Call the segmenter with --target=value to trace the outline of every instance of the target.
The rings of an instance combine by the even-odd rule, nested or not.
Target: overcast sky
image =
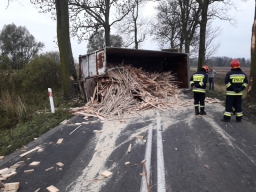
[[[58,51],[58,47],[54,42],[56,39],[56,21],[52,20],[50,14],[38,13],[39,10],[32,5],[29,0],[19,0],[18,2],[12,1],[9,6],[6,10],[7,4],[7,0],[0,0],[0,31],[5,24],[9,24],[13,23],[17,26],[25,26],[34,37],[39,41],[43,42],[46,45],[42,52],[51,51]],[[221,45],[218,51],[214,56],[226,56],[234,58],[238,58],[242,57],[246,58],[250,58],[251,31],[254,17],[254,11],[255,5],[254,0],[249,0],[245,3],[240,0],[234,0],[234,1],[241,11],[237,12],[233,11],[230,11],[230,15],[236,18],[237,22],[236,28],[227,22],[217,21],[213,24],[220,26],[222,30],[221,35],[215,40],[221,43]],[[74,57],[78,62],[78,56],[81,55],[86,54],[87,50],[86,46],[86,42],[78,44],[75,39],[71,39],[71,43]],[[147,41],[143,46],[142,49],[147,49],[158,50],[157,44],[151,41]],[[153,9],[153,3],[150,3],[147,7],[149,13],[151,13]]]

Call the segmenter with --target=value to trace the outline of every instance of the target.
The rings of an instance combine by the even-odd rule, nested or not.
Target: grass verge
[[[4,130],[0,132],[0,155],[4,156],[9,154],[13,152],[17,149],[22,147],[22,146],[27,144],[31,141],[45,133],[56,126],[61,122],[66,119],[70,118],[72,115],[66,110],[58,110],[54,113],[46,113],[34,114],[32,118],[29,121],[22,123],[17,124],[16,126],[11,129]]]

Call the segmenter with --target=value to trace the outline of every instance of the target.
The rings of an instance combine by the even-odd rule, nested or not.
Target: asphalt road
[[[99,120],[92,118],[85,120],[81,117],[73,117],[67,124],[56,127],[38,139],[25,146],[28,151],[39,145],[43,149],[40,153],[36,151],[20,158],[21,149],[10,155],[0,162],[0,169],[6,168],[20,161],[24,161],[23,165],[17,169],[17,174],[2,183],[20,182],[19,192],[32,192],[39,188],[44,192],[48,186],[53,185],[61,191],[102,192],[201,192],[250,192],[256,191],[256,127],[245,120],[241,123],[236,123],[234,116],[229,124],[220,121],[224,109],[221,104],[211,104],[206,105],[207,116],[195,116],[192,104],[187,107],[177,107],[163,111],[151,110],[123,118],[122,122],[113,119],[106,121],[102,124]],[[106,170],[113,173],[107,179],[100,174]],[[34,161],[41,161],[35,168],[28,165]],[[63,141],[59,146],[56,142],[63,137]],[[63,168],[55,164],[59,162],[64,163]],[[35,169],[30,173],[24,173],[24,170]],[[88,121],[88,124],[75,124]],[[131,151],[127,151],[131,144]],[[52,166],[51,170],[45,171]],[[142,136],[142,139],[135,136]]]

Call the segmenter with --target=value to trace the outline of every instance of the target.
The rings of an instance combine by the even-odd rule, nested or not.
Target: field
[[[226,73],[230,71],[230,67],[214,67],[214,69],[218,74],[217,76],[221,77],[225,77]],[[250,73],[250,67],[243,67],[241,68],[244,73],[249,77]]]
[[[217,75],[223,76],[224,74],[224,77],[226,73],[230,71],[230,67],[214,67],[214,70],[219,74]],[[250,72],[250,67],[243,67],[241,68],[244,73],[249,76]],[[191,67],[191,72],[195,72],[197,68],[195,67]]]

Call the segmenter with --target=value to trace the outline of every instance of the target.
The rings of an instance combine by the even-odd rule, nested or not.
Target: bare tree
[[[142,10],[145,6],[146,1],[144,0],[134,0],[134,4],[130,4],[130,11],[128,15],[120,22],[117,25],[118,32],[123,36],[126,41],[124,46],[127,47],[134,45],[133,47],[137,49],[139,48],[139,44],[143,42],[146,38],[146,36],[149,32],[148,28],[149,22],[146,18],[142,16],[143,11]]]
[[[201,18],[200,23],[200,33],[199,44],[198,63],[198,69],[199,69],[204,65],[206,56],[206,39],[207,23],[210,19],[217,18],[223,20],[229,21],[230,22],[234,21],[233,19],[227,16],[227,13],[229,9],[233,6],[234,8],[234,3],[231,2],[231,0],[196,0],[196,1],[201,8],[202,9],[200,17]]]
[[[255,100],[256,102],[256,53],[255,49],[256,41],[256,0],[255,1],[255,7],[254,22],[252,28],[251,48],[251,61],[250,76],[249,81],[248,96],[249,98]]]
[[[99,29],[104,29],[105,33],[105,46],[110,46],[110,34],[111,26],[120,21],[129,13],[131,5],[134,5],[134,0],[127,1],[119,0],[68,0],[71,30],[70,32],[72,37],[76,37],[80,43],[81,42],[90,38],[92,34],[96,34]],[[43,12],[51,12],[53,16],[52,18],[55,19],[56,14],[55,5],[55,0],[29,0],[38,8]]]
[[[221,30],[220,27],[217,27],[213,28],[211,20],[210,22],[207,22],[206,37],[206,53],[205,60],[206,64],[207,62],[210,58],[211,57],[216,53],[220,46],[220,42],[215,42],[216,38],[221,34]],[[196,33],[195,34],[191,44],[192,49],[191,49],[190,53],[190,57],[195,58],[199,57],[198,56],[199,44],[199,34],[198,32]]]
[[[182,45],[184,40],[185,49],[185,53],[190,53],[190,51],[191,41],[192,41],[197,28],[199,23],[199,19],[201,11],[201,7],[199,6],[192,0],[182,1],[184,0],[178,0],[178,1],[180,8],[181,24],[182,22],[181,31],[181,43]]]
[[[171,48],[175,48],[178,47],[180,52],[184,51],[190,54],[190,48],[192,44],[193,39],[199,24],[199,18],[201,9],[195,1],[191,0],[184,1],[182,0],[173,0],[169,1],[166,1],[158,5],[156,8],[158,11],[156,24],[153,24],[152,29],[155,39],[160,41],[162,45],[169,41]]]
[[[100,29],[104,28],[105,34],[105,46],[110,46],[110,34],[111,26],[117,22],[121,21],[130,11],[130,4],[132,4],[132,1],[113,0],[89,0],[85,1],[81,0],[69,0],[71,21],[72,25],[72,29],[71,34],[73,36],[78,36],[79,41],[86,40],[90,37],[90,35],[96,32]]]
[[[153,35],[155,42],[156,40],[159,44],[160,48],[164,48],[167,45],[168,48],[176,48],[180,46],[181,23],[180,14],[178,10],[179,4],[175,1],[164,1],[156,7],[157,12],[158,12],[156,16],[156,20],[152,22],[151,29],[151,34]]]
[[[90,53],[99,49],[104,48],[104,39],[105,41],[104,34],[104,29],[100,30],[95,34],[91,35],[91,36],[88,41],[87,48],[87,53]],[[123,45],[123,40],[121,36],[119,35],[110,35],[110,43],[111,47],[122,47]]]
[[[205,59],[206,57],[206,61],[212,56],[216,53],[220,46],[220,42],[214,42],[219,35],[220,37],[221,32],[221,29],[219,27],[213,28],[211,24],[211,22],[208,22],[207,26],[206,35],[206,54]]]

